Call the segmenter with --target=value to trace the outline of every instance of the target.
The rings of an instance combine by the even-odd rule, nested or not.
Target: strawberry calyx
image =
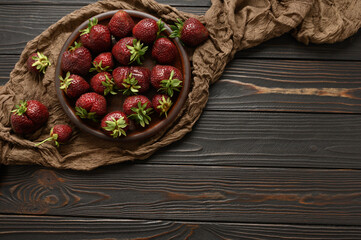
[[[110,93],[110,94],[115,95],[118,93],[115,90],[115,84],[112,77],[112,79],[110,79],[106,74],[105,76],[106,80],[101,82],[101,84],[105,87],[104,91],[104,95],[106,95]]]
[[[138,42],[135,38],[133,41],[133,46],[126,45],[126,46],[129,50],[131,54],[130,59],[129,65],[130,63],[136,62],[140,65],[142,65],[142,61],[147,50],[148,50],[148,46],[143,47],[143,43],[141,43],[139,39]]]
[[[122,85],[126,88],[121,90],[123,94],[123,95],[128,96],[133,95],[137,95],[138,91],[139,92],[138,88],[139,89],[142,87],[138,85],[138,81],[132,76],[132,74],[131,72],[125,80],[124,78]]]
[[[48,57],[43,54],[39,52],[37,52],[37,56],[32,56],[32,59],[36,61],[32,64],[33,67],[36,66],[36,69],[40,72],[44,74],[47,67],[51,65],[50,61],[49,61]]]
[[[97,122],[97,118],[95,117],[97,117],[96,112],[89,112],[85,109],[81,107],[76,106],[75,108],[76,112],[76,115],[83,119],[87,119],[91,120],[95,122]]]
[[[20,101],[20,103],[14,107],[16,108],[10,112],[12,112],[20,116],[24,114],[27,110],[27,101]]]
[[[69,51],[73,51],[81,47],[82,45],[82,44],[80,41],[79,43],[75,41],[74,44],[74,46],[70,46],[69,49]]]
[[[95,67],[91,68],[90,68],[89,72],[97,71],[98,72],[103,72],[107,71],[109,72],[113,70],[109,68],[111,67],[109,66],[102,67],[102,59],[99,63],[95,61],[93,62],[93,66]]]
[[[54,134],[53,132],[53,128],[51,128],[50,133],[50,137],[34,145],[37,146],[38,146],[48,141],[54,141],[54,142],[57,148],[58,146],[59,148],[59,142],[57,141],[58,137],[58,134]]]
[[[65,90],[63,91],[67,92],[67,90],[70,84],[71,84],[73,80],[74,79],[70,78],[70,72],[66,72],[68,73],[66,75],[64,79],[60,74],[59,78],[61,82],[60,87],[60,89]]]
[[[160,116],[162,116],[164,114],[167,119],[167,113],[170,108],[173,104],[173,103],[170,98],[168,98],[166,99],[163,95],[162,97],[159,101],[159,106],[158,104],[157,109],[160,109]]]
[[[158,89],[158,91],[161,91],[167,94],[171,97],[173,96],[175,90],[179,92],[182,87],[181,83],[183,82],[178,79],[173,79],[174,75],[174,70],[172,70],[169,79],[163,80],[162,80],[160,84],[161,88]]]
[[[104,122],[108,125],[105,127],[103,127],[104,130],[112,132],[111,135],[113,138],[117,138],[123,135],[124,136],[126,136],[126,131],[125,133],[124,127],[125,129],[128,125],[125,120],[124,117],[120,117],[120,118],[116,120],[114,117],[111,117],[111,121],[106,121]]]
[[[157,39],[160,38],[161,31],[162,32],[166,30],[164,23],[160,18],[157,22],[158,29],[157,34]]]
[[[98,24],[98,19],[96,18],[91,18],[93,19],[89,19],[88,27],[79,31],[81,33],[80,36],[90,33],[91,28],[96,25]]]
[[[139,100],[138,105],[138,107],[132,107],[131,110],[135,113],[128,116],[129,118],[134,120],[138,123],[143,127],[145,127],[145,125],[149,125],[150,121],[151,121],[151,117],[149,116],[152,112],[152,108],[145,109],[147,108],[147,103],[144,103],[143,106]]]
[[[170,25],[171,30],[172,28],[172,33],[168,36],[171,38],[181,37],[181,32],[183,28],[184,22],[179,18],[177,18],[177,22],[174,23],[174,25]]]

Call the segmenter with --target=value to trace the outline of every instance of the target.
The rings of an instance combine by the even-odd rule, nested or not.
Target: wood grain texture
[[[324,112],[347,113],[361,113],[361,62],[317,61],[275,60],[264,60],[234,59],[227,67],[219,81],[210,88],[210,97],[207,107],[208,110],[243,111],[281,111],[304,112]]]
[[[36,5],[40,4],[44,5],[51,5],[56,6],[60,5],[77,6],[85,6],[85,5],[97,2],[97,0],[75,0],[77,1],[71,0],[15,0],[17,1],[9,0],[2,0],[0,4],[22,5]],[[182,6],[199,6],[208,7],[212,4],[210,0],[185,0],[181,1],[173,0],[157,0],[157,2],[164,4]]]
[[[352,226],[326,226],[263,224],[212,223],[194,222],[153,221],[141,220],[115,219],[91,218],[78,218],[43,216],[32,216],[26,215],[22,216],[4,215],[0,215],[0,239],[7,240],[21,239],[28,240],[30,235],[31,239],[42,240],[60,240],[64,239],[79,240],[113,240],[136,239],[148,240],[152,239],[195,240],[245,239],[292,239],[296,240],[321,239],[340,239],[344,240],[359,239],[361,232],[361,228]]]
[[[75,10],[81,7],[77,5],[59,5],[55,7],[52,5],[0,5],[0,10],[2,13],[0,17],[2,24],[2,30],[0,34],[0,54],[20,54],[26,43],[34,38],[51,25],[56,22],[62,17],[70,13]],[[235,58],[267,58],[308,59],[345,60],[361,60],[361,32],[340,43],[332,44],[324,44],[320,45],[312,44],[308,46],[298,42],[289,34],[270,40],[256,47],[242,51],[236,54]],[[180,10],[195,14],[202,15],[208,10],[208,6],[203,6],[206,1],[202,1],[198,6],[194,6],[183,1],[172,4]],[[21,15],[16,14],[20,11],[22,11]],[[14,22],[18,23],[14,26]]]
[[[361,30],[356,34],[341,42],[332,44],[313,44],[305,45],[299,42],[288,33],[276,38],[272,39],[252,48],[243,50],[236,54],[235,58],[250,58],[259,59],[268,58],[272,59],[276,58],[291,59],[334,60],[354,60],[361,61]]]
[[[3,12],[0,16],[0,21],[2,24],[2,30],[0,33],[0,54],[16,54],[20,54],[24,48],[27,42],[31,40],[41,33],[64,16],[81,7],[77,6],[61,5],[55,7],[51,5],[40,6],[32,5],[0,5],[0,12]],[[207,8],[203,7],[197,7],[179,6],[178,9],[184,11],[195,14],[203,14]],[[22,11],[21,15],[17,14]],[[4,57],[0,55],[0,59]]]
[[[220,221],[250,223],[279,223],[361,225],[361,170],[328,170],[273,168],[200,167],[188,166],[170,166],[139,164],[119,164],[89,172],[57,171],[35,167],[23,166],[1,167],[0,192],[0,214],[42,214],[69,216],[85,216],[118,218],[199,221]]]
[[[361,115],[323,114],[301,114],[238,112],[205,111],[191,133],[181,140],[157,152],[148,162],[154,164],[178,164],[232,166],[275,167],[332,168],[340,168],[361,169]]]
[[[218,82],[210,87],[210,97],[205,110],[228,111],[268,111],[291,112],[319,112],[323,113],[327,112],[340,113],[361,113],[361,62],[317,61],[273,60],[247,60],[236,59],[229,64]],[[8,80],[9,74],[18,59],[18,56],[4,55],[0,58],[0,79],[2,85]]]
[[[10,77],[10,73],[15,66],[16,62],[19,60],[19,56],[15,55],[0,55],[0,85],[4,85],[8,82]]]

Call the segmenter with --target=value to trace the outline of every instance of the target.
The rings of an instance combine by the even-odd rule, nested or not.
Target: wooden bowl
[[[179,113],[187,98],[190,87],[190,80],[191,76],[190,63],[186,52],[182,45],[178,39],[172,39],[177,48],[178,54],[176,61],[172,65],[180,69],[183,75],[183,87],[179,93],[172,97],[173,105],[171,109],[169,110],[167,118],[159,117],[159,114],[155,112],[151,115],[152,120],[150,124],[144,128],[131,126],[126,135],[119,138],[114,138],[105,134],[102,130],[99,123],[95,123],[89,120],[82,119],[77,116],[74,108],[75,106],[75,100],[68,98],[64,92],[60,88],[60,81],[59,76],[65,76],[65,73],[61,69],[62,54],[76,41],[79,41],[79,31],[87,27],[89,21],[87,20],[78,27],[69,37],[63,46],[60,52],[57,63],[55,75],[55,84],[57,96],[60,102],[62,107],[73,123],[83,131],[105,140],[124,142],[133,141],[140,141],[145,140],[163,129],[168,127],[175,119]],[[122,105],[124,98],[121,93],[114,96],[105,96],[107,100],[107,112],[118,110],[122,110]],[[131,15],[135,23],[145,18],[151,18],[158,22],[159,19],[151,15],[141,12],[133,10],[123,10]],[[111,18],[118,10],[103,13],[95,16],[100,24],[107,25],[107,24]],[[147,52],[143,66],[148,67],[150,70],[155,64],[151,57],[151,45]],[[153,89],[146,94],[144,94],[150,98],[157,92]],[[165,24],[166,29],[163,33],[167,35],[171,34],[171,29]],[[90,77],[85,79],[90,81]],[[118,66],[117,64],[114,68]]]

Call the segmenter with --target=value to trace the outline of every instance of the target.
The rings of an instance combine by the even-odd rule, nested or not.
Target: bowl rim
[[[57,64],[55,72],[55,82],[56,94],[63,109],[72,122],[83,131],[105,140],[121,142],[139,141],[147,139],[159,132],[170,125],[175,120],[187,99],[190,87],[191,77],[190,61],[187,54],[178,37],[174,39],[176,45],[180,52],[181,61],[183,76],[183,86],[167,118],[161,120],[153,126],[141,132],[125,136],[118,138],[114,138],[97,129],[92,128],[85,123],[76,115],[73,108],[68,105],[62,90],[60,88],[60,81],[59,77],[61,74],[61,67],[62,55],[69,47],[80,35],[79,30],[85,29],[88,25],[89,19],[78,26],[71,34],[66,41],[61,49],[57,60]],[[149,14],[135,10],[119,9],[98,14],[90,18],[97,18],[99,22],[112,17],[118,11],[122,10],[128,13],[135,18],[151,18],[158,22],[159,18]],[[166,31],[169,35],[172,31],[166,23],[165,25]]]

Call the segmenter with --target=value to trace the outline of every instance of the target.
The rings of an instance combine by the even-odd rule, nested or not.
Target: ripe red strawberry
[[[175,45],[170,39],[163,37],[156,40],[152,48],[152,57],[160,64],[172,64],[176,58],[177,54],[177,49]]]
[[[171,99],[168,95],[162,94],[157,94],[153,96],[152,103],[154,110],[160,114],[160,116],[165,115],[166,118],[167,116],[167,114],[173,103]]]
[[[99,54],[93,61],[93,68],[90,69],[90,72],[97,71],[97,72],[110,71],[114,68],[114,64],[113,57],[111,52],[106,52]]]
[[[166,29],[163,22],[159,19],[158,22],[153,19],[149,18],[144,18],[135,25],[132,31],[134,37],[143,42],[147,44],[151,44],[156,40],[160,33]]]
[[[80,39],[83,44],[94,53],[98,53],[108,51],[110,48],[112,43],[111,40],[111,36],[108,27],[100,24],[98,24],[98,19],[94,18],[93,18],[89,20],[88,28],[84,29],[80,31],[81,33]]]
[[[182,88],[183,78],[181,71],[177,68],[172,66],[164,65],[157,65],[152,69],[151,76],[151,82],[152,86],[160,91],[165,93],[172,97],[174,93],[174,91],[178,91]]]
[[[71,74],[68,71],[65,77],[59,76],[61,83],[60,89],[64,90],[67,96],[74,99],[85,93],[89,91],[90,86],[86,80],[80,76],[75,74]]]
[[[101,122],[101,126],[104,132],[108,135],[114,137],[112,138],[117,138],[122,136],[126,136],[126,131],[127,131],[129,127],[129,121],[125,113],[120,111],[114,111],[109,113],[103,118]]]
[[[105,105],[107,105],[106,100],[103,96],[93,92],[89,92],[91,93],[86,93],[80,96],[78,100],[76,101],[75,105],[76,115],[77,115],[81,118],[86,119],[90,119],[94,121],[97,121],[97,117],[105,115],[107,110]]]
[[[124,65],[128,65],[134,62],[136,62],[141,65],[142,64],[143,56],[146,52],[148,48],[148,46],[143,47],[143,42],[142,44],[139,40],[138,42],[134,37],[128,37],[120,39],[113,47],[112,52],[112,53],[115,58],[120,64]]]
[[[58,147],[59,147],[59,143],[65,144],[70,138],[73,132],[71,127],[67,125],[63,124],[57,124],[59,125],[54,125],[54,126],[50,131],[50,137],[46,139],[39,143],[35,144],[35,146],[38,146],[48,141],[54,141],[55,145]]]
[[[12,111],[13,113],[11,116],[11,124],[13,129],[15,133],[22,134],[26,134],[31,133],[38,129],[48,120],[49,114],[47,107],[40,102],[36,100],[30,100],[26,101],[21,101],[19,105],[16,105],[16,109]]]
[[[71,73],[83,76],[87,75],[90,69],[92,61],[92,57],[90,51],[79,43],[75,42],[74,47],[70,47],[69,50],[65,51],[62,56],[61,69],[64,72],[71,72]]]
[[[143,127],[144,127],[150,123],[152,117],[148,116],[152,113],[152,105],[150,101],[146,96],[142,95],[137,95],[135,96],[131,96],[125,99],[123,105],[123,110],[125,114],[127,114],[129,119],[133,119]]]
[[[37,73],[41,73],[45,74],[45,71],[47,67],[51,65],[51,64],[47,57],[43,54],[39,52],[38,52],[30,55],[27,61],[27,67],[30,72],[37,74]]]
[[[119,67],[115,69],[114,68],[113,74],[114,82],[118,88],[122,91],[123,95],[129,96],[130,95],[134,95],[148,91],[148,90],[150,86],[150,70],[145,67],[133,66],[131,67]]]
[[[193,47],[197,46],[207,40],[209,35],[208,31],[204,25],[198,20],[195,18],[189,18],[184,22],[180,19],[176,19],[179,21],[175,23],[175,25],[170,26],[173,31],[171,35],[169,36],[172,38],[179,37],[182,42],[188,46]]]
[[[114,88],[115,87],[114,82],[110,73],[106,72],[100,72],[91,78],[90,83],[91,86],[93,90],[97,93],[102,95],[106,95],[109,93],[113,95],[117,94],[117,93]]]
[[[108,24],[108,27],[112,35],[119,39],[128,36],[131,32],[135,24],[131,16],[126,12],[122,10],[119,10],[119,11],[115,13]]]

